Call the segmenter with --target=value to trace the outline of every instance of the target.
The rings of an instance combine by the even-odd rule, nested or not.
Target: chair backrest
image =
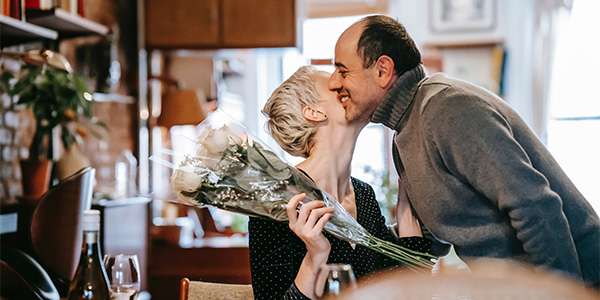
[[[55,283],[59,292],[63,295],[75,273],[81,249],[82,239],[82,223],[83,211],[91,208],[91,201],[95,169],[87,167],[70,176],[48,190],[37,202],[32,215],[30,229],[30,238],[34,256],[48,272]]]
[[[187,278],[183,278],[181,281],[180,294],[180,300],[246,300],[246,299],[250,300],[254,299],[253,294],[252,286],[248,284],[231,284],[213,283],[197,281],[191,281]]]
[[[358,290],[352,293],[342,294],[342,299],[371,299],[404,300],[437,299],[441,300],[458,299],[515,300],[568,300],[572,299],[585,300],[596,300],[600,298],[597,290],[588,289],[582,284],[556,274],[535,270],[531,267],[504,260],[490,259],[480,259],[467,262],[472,272],[460,272],[452,274],[443,274],[434,276],[420,275],[410,271],[398,271],[380,274],[360,284]]]
[[[10,246],[0,245],[0,298],[5,299],[28,299],[51,300],[59,300],[60,296],[47,273],[37,261],[21,250]]]

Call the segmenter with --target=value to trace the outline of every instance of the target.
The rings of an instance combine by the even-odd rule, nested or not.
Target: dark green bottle
[[[80,259],[75,275],[70,285],[67,300],[110,300],[110,290],[106,272],[102,262],[99,243],[100,217],[100,212],[97,210],[85,210],[83,216],[83,241]]]

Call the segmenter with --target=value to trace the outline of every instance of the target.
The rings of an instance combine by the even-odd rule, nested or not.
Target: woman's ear
[[[314,122],[316,122],[323,121],[327,119],[327,115],[323,112],[315,108],[310,106],[307,106],[303,108],[302,113],[303,117],[308,120]]]
[[[395,81],[395,71],[394,66],[395,68],[394,62],[390,57],[386,55],[381,55],[376,63],[376,70],[378,73],[378,80],[380,88],[386,88]]]

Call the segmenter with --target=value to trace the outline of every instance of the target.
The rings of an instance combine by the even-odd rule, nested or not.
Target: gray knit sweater
[[[497,96],[477,86],[439,74],[427,77],[420,66],[401,75],[385,96],[372,117],[371,122],[381,123],[396,131],[394,156],[396,168],[405,186],[412,205],[419,218],[431,233],[439,239],[454,244],[459,255],[464,258],[487,257],[516,259],[556,270],[591,283],[599,283],[600,249],[600,220],[590,205],[567,177],[547,150],[516,112]]]

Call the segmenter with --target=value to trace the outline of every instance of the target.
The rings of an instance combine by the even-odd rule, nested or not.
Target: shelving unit
[[[42,27],[26,22],[2,15],[0,15],[0,47],[4,48],[4,47],[36,41],[43,40],[56,40],[59,35],[57,31]]]
[[[51,41],[84,36],[97,35],[107,35],[109,28],[103,25],[70,13],[62,9],[56,8],[51,10],[29,9],[26,10],[26,21],[18,20],[4,15],[0,15],[0,48],[37,41]]]
[[[104,35],[108,33],[108,27],[81,17],[58,8],[55,8],[50,10],[30,9],[26,9],[26,20],[30,23],[58,31],[59,39],[69,38],[92,35],[96,34],[100,35]]]

